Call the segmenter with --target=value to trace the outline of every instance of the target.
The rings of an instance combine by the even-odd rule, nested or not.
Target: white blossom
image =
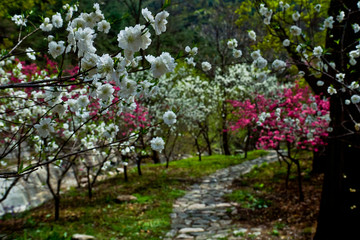
[[[355,81],[351,82],[351,84],[349,86],[350,89],[355,90],[359,88],[359,83],[356,81]]]
[[[193,66],[194,68],[196,65],[195,61],[194,63],[194,58],[192,57],[188,58],[185,58],[186,63]]]
[[[142,14],[146,21],[152,24],[156,21],[155,20],[151,12],[146,8],[144,9],[142,9]]]
[[[108,34],[110,29],[111,28],[110,23],[105,20],[100,21],[97,25],[97,27],[98,31],[103,32],[106,34]]]
[[[81,95],[77,100],[77,104],[78,104],[80,108],[86,108],[90,101],[89,100],[87,95]]]
[[[340,73],[336,74],[336,77],[337,81],[342,82],[344,81],[345,75],[344,73]]]
[[[252,59],[255,60],[260,57],[261,57],[261,55],[260,50],[255,50],[257,51],[253,51],[251,54]]]
[[[300,13],[297,11],[295,11],[292,15],[293,22],[294,20],[295,22],[299,20],[300,16]]]
[[[266,67],[268,62],[267,61],[265,58],[261,57],[258,58],[253,62],[257,68],[261,69]]]
[[[77,100],[75,99],[68,99],[67,104],[68,105],[70,110],[73,112],[77,112],[79,108],[79,105]]]
[[[51,31],[53,27],[53,24],[51,24],[50,19],[47,17],[46,17],[43,22],[39,27],[42,31],[47,32]]]
[[[360,96],[355,94],[356,95],[351,96],[351,101],[353,104],[357,104],[360,103]]]
[[[238,43],[236,39],[230,39],[229,41],[228,39],[227,46],[229,49],[235,49],[238,45]]]
[[[65,41],[54,42],[56,41],[51,41],[48,45],[49,49],[48,52],[53,56],[51,57],[56,58],[63,53],[65,49],[64,42]]]
[[[83,28],[80,28],[76,31],[74,36],[77,42],[78,52],[78,57],[81,57],[88,53],[94,53],[96,52],[96,48],[93,45],[93,41],[96,35],[94,30],[88,27]]]
[[[319,58],[319,56],[320,58],[323,52],[323,50],[321,46],[318,46],[313,49],[313,54],[314,56]]]
[[[320,87],[324,85],[324,81],[318,80],[316,84],[318,84],[316,85]]]
[[[272,63],[272,68],[276,71],[282,70],[286,67],[286,63],[284,61],[277,59]]]
[[[61,28],[63,24],[63,20],[60,13],[57,12],[57,13],[52,16],[52,23],[55,28]]]
[[[344,11],[341,11],[337,17],[338,18],[336,18],[338,22],[342,22],[345,16],[345,15]]]
[[[333,24],[335,21],[333,20],[333,16],[330,16],[324,20],[324,24],[323,27],[326,28],[332,29],[333,28]]]
[[[207,71],[211,70],[211,64],[208,62],[202,62],[202,70],[206,72]]]
[[[290,33],[295,36],[299,36],[301,34],[302,30],[302,29],[294,25],[290,27]]]
[[[150,35],[151,36],[150,32],[147,29],[143,34],[143,30],[146,26],[137,24],[133,27],[125,27],[125,30],[121,30],[119,34],[118,35],[118,39],[117,39],[119,43],[118,46],[124,50],[128,50],[132,52],[136,52],[141,49],[146,50],[151,43]]]
[[[64,113],[66,109],[64,105],[62,104],[57,104],[52,110],[52,111],[55,115],[56,112],[59,116],[62,116]]]
[[[352,25],[353,29],[354,29],[354,33],[356,33],[360,31],[360,26],[356,23]]]
[[[263,16],[265,16],[267,14],[268,10],[268,8],[266,8],[264,4],[260,4],[259,13]]]
[[[153,26],[155,30],[156,34],[156,35],[160,35],[161,33],[166,31],[166,27],[167,21],[166,19],[169,15],[170,14],[166,11],[162,11],[155,16],[155,20]]]
[[[99,73],[103,74],[105,76],[112,74],[114,70],[114,62],[110,55],[109,54],[105,54],[100,57],[99,57],[97,62],[97,66]]]
[[[172,111],[168,111],[164,113],[163,118],[163,119],[166,125],[167,124],[169,126],[175,124],[176,122],[176,114]]]
[[[282,45],[286,47],[290,46],[290,40],[289,39],[285,39],[282,44],[284,44]]]
[[[233,52],[233,57],[238,58],[240,58],[242,55],[242,51],[240,50],[235,49]]]
[[[161,152],[164,148],[165,143],[162,138],[158,137],[154,137],[150,142],[151,146],[151,148],[155,151]]]
[[[96,91],[99,98],[104,101],[108,101],[109,99],[112,95],[114,91],[114,89],[112,85],[108,83],[104,84],[98,87],[98,89]]]
[[[248,32],[248,34],[249,38],[253,40],[254,41],[256,41],[256,33],[252,30]]]
[[[26,53],[28,57],[32,60],[36,60],[36,58],[35,53],[33,49],[29,47],[29,48],[26,49]]]
[[[316,4],[314,7],[314,8],[316,12],[320,12],[321,8],[321,4]]]
[[[40,136],[44,138],[48,137],[51,132],[54,132],[54,129],[52,125],[51,120],[50,118],[42,118],[39,123],[40,124],[35,124],[34,127],[38,132]]]
[[[81,67],[83,70],[87,70],[92,68],[96,66],[98,62],[99,56],[93,53],[87,53],[89,54],[85,54],[85,55],[81,60]],[[88,73],[92,75],[96,73],[96,69],[93,70]]]
[[[151,69],[152,73],[155,78],[158,78],[164,74],[168,73],[173,71],[176,65],[174,58],[172,58],[170,54],[166,52],[163,52],[160,56],[156,57],[155,57],[151,55],[147,55],[145,58],[151,65]]]
[[[338,93],[337,92],[335,88],[331,86],[329,86],[327,90],[327,92],[331,95]]]
[[[10,19],[18,26],[26,26],[27,19],[23,16],[25,15],[16,15],[16,14]]]
[[[196,47],[191,48],[188,46],[185,47],[185,53],[186,51],[189,55],[193,56],[197,55],[198,52],[198,48]]]
[[[357,62],[354,58],[351,57],[349,60],[350,65],[354,66],[355,64],[356,66]]]
[[[136,94],[137,87],[137,83],[134,81],[125,77],[125,78],[122,79],[119,85],[120,89],[118,93],[118,96],[124,99],[128,99]]]

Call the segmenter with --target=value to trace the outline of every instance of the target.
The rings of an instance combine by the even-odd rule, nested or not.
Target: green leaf
[[[32,167],[31,163],[30,165],[24,168],[21,172],[25,172],[26,171]]]
[[[21,173],[23,170],[22,171],[23,167],[23,161],[21,161],[20,164],[18,171],[18,173]]]
[[[164,9],[171,5],[171,0],[165,0],[164,4],[162,8],[163,9]]]

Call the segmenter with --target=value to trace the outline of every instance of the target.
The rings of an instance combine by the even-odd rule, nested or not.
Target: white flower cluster
[[[157,14],[154,18],[151,12],[146,8],[144,9],[142,9],[142,14],[146,21],[149,22],[155,31],[156,35],[160,35],[162,33],[166,31],[167,19],[167,18],[169,15],[170,14],[166,11],[162,11]]]
[[[209,69],[210,71],[212,67],[210,63],[205,61],[206,62],[202,62],[202,70],[205,72],[209,71]]]
[[[172,111],[168,111],[164,113],[163,118],[164,122],[169,126],[175,124],[176,122],[176,114]]]
[[[330,28],[328,29],[332,29],[333,28],[333,24],[335,21],[333,20],[333,16],[330,16],[324,20],[323,29]]]
[[[256,35],[255,31],[251,30],[249,32],[248,30],[248,35],[251,40],[256,41]]]
[[[286,67],[286,63],[284,61],[276,59],[272,64],[272,68],[276,71],[280,71],[280,72],[284,70]]]
[[[41,137],[45,138],[49,136],[50,134],[50,133],[54,132],[54,129],[50,118],[42,118],[39,123],[40,124],[35,124],[34,127],[38,132]]]
[[[292,36],[297,36],[301,35],[302,31],[302,29],[295,25],[294,25],[290,27],[290,34],[294,35]]]
[[[228,48],[233,50],[233,57],[236,58],[240,58],[242,55],[242,51],[238,49],[235,48],[238,46],[238,43],[236,39],[230,39],[229,41],[228,39],[227,46]]]
[[[27,19],[23,16],[25,15],[16,15],[16,14],[10,19],[18,26],[26,26]]]
[[[158,137],[153,138],[150,142],[151,146],[151,148],[155,151],[161,152],[164,148],[165,143],[162,138]]]
[[[270,8],[270,11],[267,7],[266,8],[264,4],[260,4],[259,12],[261,16],[265,17],[264,18],[263,20],[264,24],[269,25],[272,17],[273,12]]]

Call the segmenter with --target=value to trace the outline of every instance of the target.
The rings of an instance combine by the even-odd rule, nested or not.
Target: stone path
[[[232,226],[232,221],[230,220],[229,213],[234,215],[237,214],[236,208],[237,204],[226,202],[223,198],[224,194],[231,193],[232,189],[228,189],[233,180],[241,175],[248,173],[254,165],[260,165],[265,162],[273,162],[277,160],[276,152],[271,152],[267,156],[258,158],[241,164],[224,169],[219,170],[213,174],[202,179],[201,183],[193,185],[188,193],[183,197],[176,200],[171,218],[172,220],[171,229],[166,235],[164,239],[169,240],[175,239],[178,240],[192,240],[229,239],[243,239],[238,236],[242,236],[246,231],[249,235],[249,232],[255,236],[261,233],[258,229],[248,229]]]

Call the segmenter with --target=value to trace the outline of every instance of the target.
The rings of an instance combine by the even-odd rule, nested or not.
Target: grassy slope
[[[172,204],[176,198],[181,197],[189,186],[198,181],[202,177],[210,174],[219,169],[240,163],[244,161],[240,156],[229,156],[216,155],[204,157],[200,163],[196,157],[177,161],[171,162],[169,169],[165,169],[163,165],[148,164],[142,168],[144,176],[138,176],[135,168],[129,174],[129,182],[125,183],[122,175],[110,179],[100,183],[96,186],[94,197],[90,202],[87,197],[86,189],[74,189],[63,196],[61,204],[61,219],[55,223],[52,219],[52,201],[34,210],[17,216],[8,216],[0,222],[0,232],[10,234],[8,239],[70,239],[72,234],[77,233],[89,234],[95,236],[99,239],[158,239],[170,229],[170,214],[172,210]],[[134,194],[139,200],[126,203],[117,203],[113,200],[120,194]],[[249,152],[247,160],[253,159],[266,153],[263,151]]]

